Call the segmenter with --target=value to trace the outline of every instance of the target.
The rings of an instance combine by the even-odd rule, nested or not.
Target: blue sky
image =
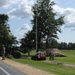
[[[14,35],[18,38],[16,39],[19,39],[23,37],[26,32],[27,34],[27,32],[29,29],[30,31],[32,26],[30,21],[32,18],[32,14],[31,10],[32,4],[33,6],[36,0],[0,0],[0,14],[8,14],[9,16],[9,23],[11,31],[13,34]],[[57,4],[53,6],[54,12],[57,12],[57,15],[60,16],[65,16],[64,20],[65,22],[65,24],[61,27],[62,31],[61,35],[59,32],[58,34],[59,40],[57,41],[62,42],[60,41],[64,42],[68,42],[66,43],[71,42],[75,42],[75,3],[74,5],[75,1],[75,0],[52,0]]]

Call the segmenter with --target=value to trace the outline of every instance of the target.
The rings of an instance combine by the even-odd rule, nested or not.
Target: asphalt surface
[[[0,75],[28,75],[15,68],[11,66],[4,63],[5,62],[0,61]],[[12,64],[14,64],[13,62]]]

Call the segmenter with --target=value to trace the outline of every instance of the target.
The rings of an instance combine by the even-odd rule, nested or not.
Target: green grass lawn
[[[75,68],[72,68],[58,65],[48,63],[44,62],[31,60],[25,59],[12,59],[15,61],[22,63],[27,64],[40,69],[44,70],[48,72],[53,73],[57,75],[75,75]]]
[[[75,64],[75,50],[62,50],[62,54],[63,53],[68,57],[55,57],[55,61],[65,63],[71,64]]]
[[[25,59],[12,59],[12,60],[25,64],[31,65],[32,66],[46,71],[57,75],[75,75],[75,68],[67,67],[61,65],[57,65],[45,62],[37,61]],[[62,52],[68,57],[55,57],[55,60],[54,61],[65,63],[71,64],[75,64],[75,51],[71,50],[71,51],[66,50],[62,50]],[[35,52],[34,51],[30,54],[33,55]],[[49,57],[47,57],[47,60],[49,60]]]

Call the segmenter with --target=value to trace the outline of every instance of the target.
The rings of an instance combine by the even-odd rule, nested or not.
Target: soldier
[[[50,60],[54,60],[54,55],[51,51],[50,56]]]
[[[6,46],[2,45],[2,60],[5,60],[5,47]]]

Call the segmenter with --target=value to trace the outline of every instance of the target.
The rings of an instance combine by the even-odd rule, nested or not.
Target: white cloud
[[[21,30],[28,30],[26,31],[30,30],[30,26],[28,24],[24,24],[20,29]]]
[[[20,28],[18,28],[15,32],[18,37],[18,35],[22,37],[23,37],[25,33],[27,33],[30,29],[31,31],[31,27],[27,24],[23,24]]]
[[[0,0],[0,8],[6,8],[11,7],[11,5],[15,4],[20,1],[18,0]]]
[[[32,13],[31,8],[32,10],[32,5],[34,4],[33,0],[20,0],[20,3],[18,4],[18,8],[15,8],[8,12],[8,15],[12,17],[25,18],[31,17]]]
[[[26,24],[23,24],[21,27],[14,31],[14,36],[16,36],[18,40],[22,38],[23,38],[23,37],[25,34],[26,33],[30,30],[31,30],[31,29],[30,25]]]
[[[64,8],[58,6],[58,5],[54,5],[56,6],[53,6],[54,12],[57,12],[58,16],[66,16],[64,17],[65,25],[64,27],[69,27],[70,28],[75,27],[75,9],[73,8]]]
[[[75,28],[71,28],[72,31],[75,31]]]

